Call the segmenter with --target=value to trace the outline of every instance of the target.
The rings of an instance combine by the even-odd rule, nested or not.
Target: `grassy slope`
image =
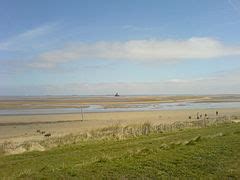
[[[0,157],[0,177],[4,177],[41,178],[70,178],[85,177],[89,178],[98,177],[110,177],[123,178],[148,177],[150,178],[159,176],[186,177],[218,177],[216,178],[231,177],[240,178],[240,123],[236,124],[228,124],[200,129],[194,129],[168,133],[157,134],[119,141],[112,140],[104,141],[89,141],[57,148],[43,152],[32,152],[19,155],[5,156]]]

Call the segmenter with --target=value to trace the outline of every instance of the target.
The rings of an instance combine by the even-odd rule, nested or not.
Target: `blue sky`
[[[119,1],[111,0],[71,0],[67,1],[51,0],[34,1],[30,0],[0,0],[0,95],[89,95],[112,94],[117,91],[121,94],[197,94],[240,93],[240,35],[240,0],[234,0],[187,0],[183,1],[175,0],[168,1],[152,0],[123,0]]]

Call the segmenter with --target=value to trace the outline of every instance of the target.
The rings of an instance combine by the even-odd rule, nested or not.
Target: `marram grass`
[[[138,178],[142,179],[163,178],[187,178],[240,179],[240,123],[220,123],[220,124],[208,126],[201,128],[187,128],[179,130],[175,130],[158,133],[152,129],[151,125],[142,125],[142,135],[119,139],[120,138],[90,138],[89,140],[77,141],[53,148],[49,150],[41,152],[29,152],[17,155],[0,156],[0,177],[13,179],[17,178],[30,179],[82,179],[127,179]],[[117,134],[123,128],[109,127],[102,131],[104,132],[113,131]]]

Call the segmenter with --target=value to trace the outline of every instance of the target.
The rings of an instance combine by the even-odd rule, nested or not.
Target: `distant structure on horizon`
[[[121,96],[118,94],[118,91],[115,95],[115,97]]]

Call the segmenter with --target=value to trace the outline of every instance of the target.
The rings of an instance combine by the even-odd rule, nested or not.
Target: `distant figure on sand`
[[[197,119],[199,119],[199,112],[197,112]]]
[[[217,112],[219,111],[216,111],[216,115],[217,117],[219,113]]]
[[[51,133],[48,133],[43,136],[47,137],[50,137],[51,135]]]
[[[115,95],[115,97],[121,96],[118,94],[118,91]]]

